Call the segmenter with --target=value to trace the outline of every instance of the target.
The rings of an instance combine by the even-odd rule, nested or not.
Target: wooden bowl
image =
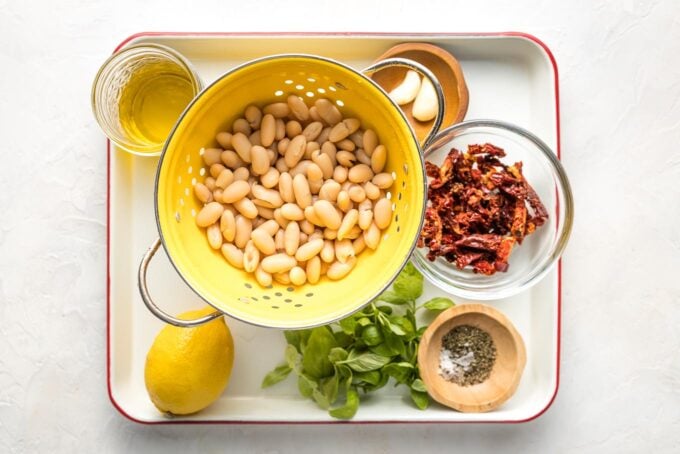
[[[444,311],[436,318],[423,334],[418,353],[418,364],[421,377],[431,397],[439,403],[462,412],[486,412],[497,408],[509,399],[516,391],[526,363],[526,355],[524,343],[519,334],[507,317],[491,306],[480,304],[463,304]],[[439,374],[439,360],[443,337],[451,330],[459,325],[471,325],[486,331],[492,338],[497,351],[496,359],[489,378],[482,383],[464,387],[447,380]]]
[[[391,48],[381,55],[376,61],[394,57],[407,58],[422,64],[432,71],[442,85],[445,101],[445,113],[441,129],[462,121],[467,113],[469,98],[467,86],[459,63],[450,53],[440,47],[426,43],[414,43],[410,42],[397,45]],[[388,92],[394,88],[402,82],[407,72],[406,68],[393,67],[384,69],[371,75],[372,79]],[[411,113],[413,103],[400,106],[413,127],[419,140],[422,143],[431,129],[434,121],[422,122],[415,119]]]

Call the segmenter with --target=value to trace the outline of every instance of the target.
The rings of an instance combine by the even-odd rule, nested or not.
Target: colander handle
[[[366,75],[370,75],[383,69],[391,67],[401,67],[411,69],[428,78],[434,87],[438,103],[436,116],[432,127],[420,148],[424,149],[427,146],[440,129],[443,121],[445,109],[445,101],[442,86],[436,77],[428,68],[421,64],[412,60],[403,58],[387,58],[369,66],[362,71]]]
[[[200,318],[192,320],[185,320],[179,319],[168,314],[159,308],[153,301],[149,293],[146,278],[148,266],[161,244],[160,238],[158,237],[143,257],[138,270],[138,284],[141,296],[146,306],[151,313],[164,322],[178,327],[182,327],[186,328],[198,326],[224,315],[224,314],[218,311]]]

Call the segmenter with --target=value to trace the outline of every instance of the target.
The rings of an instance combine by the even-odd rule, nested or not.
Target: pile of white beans
[[[260,285],[267,288],[274,281],[287,285],[315,284],[324,275],[333,280],[344,278],[354,267],[358,256],[365,248],[376,249],[392,217],[392,205],[385,192],[394,184],[392,175],[384,171],[388,152],[372,129],[363,130],[358,118],[344,118],[335,105],[327,99],[317,99],[311,108],[298,96],[290,95],[286,101],[270,104],[261,109],[254,105],[247,106],[243,117],[234,121],[231,132],[219,132],[215,138],[221,147],[203,149],[202,154],[209,176],[194,185],[195,195],[205,206],[196,214],[196,224],[206,230],[209,246],[220,250],[230,265],[253,274]]]

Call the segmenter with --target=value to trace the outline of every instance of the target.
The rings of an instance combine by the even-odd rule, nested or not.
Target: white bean
[[[239,132],[234,134],[232,138],[232,144],[237,154],[239,155],[240,159],[247,163],[251,163],[251,157],[250,152],[252,145],[249,139],[245,134]]]
[[[285,230],[284,239],[285,250],[288,255],[293,256],[295,255],[297,251],[300,244],[300,229],[298,223],[293,221],[288,224]]]
[[[297,263],[296,259],[284,253],[278,253],[264,258],[261,263],[263,270],[269,273],[281,273],[286,272],[293,268]]]
[[[290,270],[289,274],[290,280],[293,285],[302,285],[306,282],[307,278],[306,274],[304,269],[299,266],[295,266]]]
[[[257,249],[266,255],[270,255],[276,253],[276,248],[275,243],[273,237],[260,227],[259,227],[251,233],[251,239]]]
[[[374,217],[375,223],[379,229],[383,229],[387,228],[391,222],[392,215],[391,204],[390,200],[386,198],[382,198],[375,203],[374,210]]]
[[[306,149],[306,138],[302,135],[298,135],[290,141],[286,149],[284,157],[285,159],[285,164],[289,167],[287,168],[292,168],[301,160],[305,153]]]
[[[295,254],[295,260],[302,262],[306,261],[319,254],[324,247],[324,240],[320,239],[316,239],[312,240],[308,240],[308,242],[298,247],[298,248]]]
[[[294,221],[301,221],[305,219],[304,211],[295,203],[286,203],[281,206],[281,214],[284,219]]]
[[[287,103],[289,108],[291,112],[294,117],[301,121],[307,121],[309,118],[309,109],[305,102],[299,97],[295,95],[290,95],[287,99]]]
[[[326,273],[328,278],[334,280],[338,280],[344,278],[354,267],[356,263],[357,259],[356,257],[349,257],[345,263],[338,261],[331,264]]]
[[[255,277],[257,281],[261,286],[266,288],[272,285],[272,277],[270,273],[268,273],[262,269],[261,265],[259,265],[257,269],[255,271]]]
[[[249,199],[245,197],[233,203],[233,205],[241,214],[247,218],[251,219],[255,219],[257,217],[258,213],[256,205]]]
[[[244,253],[243,262],[243,266],[244,270],[250,273],[254,272],[257,268],[260,262],[260,251],[256,246],[253,240],[247,242]]]
[[[223,236],[226,241],[231,242],[234,240],[236,232],[235,215],[229,210],[224,210],[221,216],[220,223],[220,229]]]
[[[263,175],[269,170],[270,166],[269,156],[268,156],[267,151],[263,146],[253,145],[250,152],[251,156],[253,174],[258,175]]]
[[[359,219],[359,212],[355,209],[351,209],[346,213],[338,230],[337,238],[342,241],[357,223]]]
[[[374,250],[376,249],[380,241],[380,230],[374,221],[364,233],[363,236],[367,247]]]
[[[223,149],[231,149],[232,145],[231,141],[232,139],[232,134],[228,132],[219,132],[216,136],[217,141]]]
[[[210,246],[214,249],[220,249],[223,243],[222,238],[222,234],[218,223],[215,223],[207,227],[206,232],[208,241]]]
[[[226,260],[233,266],[239,269],[243,269],[243,252],[239,248],[234,245],[230,243],[226,243],[221,246],[221,251]]]
[[[275,138],[276,132],[276,122],[274,116],[270,114],[266,114],[262,119],[260,139],[263,147],[269,147],[273,142]]]
[[[207,227],[215,223],[221,216],[225,208],[220,203],[216,202],[210,202],[202,208],[199,212],[196,217],[196,224],[200,227]]]
[[[293,191],[295,196],[295,200],[300,207],[304,209],[312,204],[312,198],[311,193],[308,182],[304,175],[299,174],[294,177],[293,182]]]
[[[249,219],[239,214],[235,216],[236,233],[235,235],[234,242],[237,247],[243,249],[246,245],[250,238],[252,231],[252,221]]]
[[[221,201],[224,203],[234,203],[244,198],[248,194],[250,193],[251,189],[250,185],[246,181],[238,180],[233,182],[223,190]]]
[[[371,167],[374,173],[378,174],[383,171],[386,161],[387,155],[387,151],[384,145],[378,145],[374,150],[371,156]]]
[[[215,164],[220,162],[220,157],[223,149],[215,148],[208,148],[203,150],[203,160],[205,164],[209,167]]]
[[[208,203],[213,201],[213,196],[211,191],[202,183],[197,183],[194,187],[194,192],[197,199],[203,203]]]
[[[318,282],[320,277],[321,260],[317,255],[308,260],[306,266],[306,275],[308,283],[314,284]]]
[[[355,252],[353,248],[352,241],[348,239],[344,240],[336,240],[334,243],[334,249],[335,255],[338,261],[342,263],[346,263],[350,257],[355,257]]]

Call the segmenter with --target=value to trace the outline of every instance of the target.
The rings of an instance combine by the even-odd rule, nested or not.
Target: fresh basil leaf
[[[400,325],[389,322],[388,322],[387,326],[392,332],[393,333],[399,336],[404,336],[407,334],[406,332]]]
[[[418,344],[415,340],[411,340],[411,341],[404,343],[404,350],[401,354],[402,360],[412,363],[417,363],[417,350]]]
[[[435,297],[423,304],[423,307],[430,311],[437,312],[445,310],[456,305],[451,299],[444,297]]]
[[[381,368],[380,377],[380,378],[378,382],[372,385],[364,386],[363,388],[365,392],[371,392],[381,388],[385,386],[387,383],[389,379],[389,375],[385,373],[384,373]]]
[[[389,362],[391,358],[375,354],[369,351],[357,355],[353,357],[350,355],[347,360],[343,361],[342,363],[347,365],[356,372],[365,372],[379,369]]]
[[[328,358],[331,363],[336,363],[342,361],[343,361],[348,358],[348,353],[344,348],[338,347],[333,347],[329,353]]]
[[[334,336],[327,327],[319,327],[313,329],[309,337],[305,353],[302,360],[303,371],[311,377],[316,379],[332,375],[334,370],[332,364],[328,358],[330,352],[333,348],[338,346]]]
[[[402,384],[407,384],[410,380],[415,370],[414,366],[407,362],[400,362],[398,363],[391,363],[386,365],[382,370],[382,372],[394,378],[397,383]]]
[[[340,407],[330,410],[329,413],[331,416],[340,419],[351,419],[355,415],[359,405],[359,397],[358,392],[353,388],[347,389],[346,397],[346,401],[344,405]]]
[[[320,389],[329,404],[329,406],[335,403],[337,399],[339,384],[339,375],[335,375],[321,380]]]
[[[377,385],[380,381],[381,377],[381,373],[377,369],[372,371],[364,372],[354,374],[353,381],[354,384],[359,384],[362,382],[372,385]]]
[[[354,317],[350,316],[339,321],[338,324],[344,333],[349,334],[347,335],[352,335],[355,333],[355,329],[357,325],[357,321]]]
[[[411,389],[410,394],[412,400],[417,407],[421,410],[425,410],[429,405],[430,400],[428,395],[426,392],[422,392]]]
[[[410,386],[413,390],[421,392],[427,392],[424,382],[419,378],[417,378],[412,382]]]
[[[372,352],[382,356],[391,357],[398,355],[398,352],[394,352],[386,343],[382,343],[372,347],[371,346],[369,350]]]
[[[390,315],[393,313],[393,309],[391,306],[383,305],[376,305],[376,306],[379,311],[388,315]]]
[[[410,300],[392,290],[389,290],[382,293],[376,300],[379,301],[383,301],[392,304],[397,305],[409,304],[412,301]]]
[[[374,346],[379,344],[383,342],[383,336],[380,330],[377,326],[373,325],[369,325],[363,329],[361,334],[361,338],[367,346]]]
[[[316,382],[312,379],[304,374],[300,374],[298,377],[298,389],[300,393],[303,397],[308,397],[306,398],[312,397],[314,391],[318,386]]]
[[[317,388],[312,390],[312,397],[319,407],[325,410],[326,410],[330,407],[330,403],[324,393]]]
[[[354,335],[349,335],[343,332],[344,331],[339,331],[334,333],[334,336],[338,345],[341,347],[347,347],[351,345],[354,340]]]
[[[292,370],[287,364],[283,364],[278,366],[267,374],[264,378],[261,384],[261,388],[266,388],[271,386],[285,379],[289,375]]]
[[[312,331],[308,329],[304,329],[302,330],[290,330],[284,331],[284,335],[288,344],[293,345],[300,353],[304,353],[307,341]]]
[[[371,319],[367,317],[362,317],[357,320],[357,323],[362,327],[364,327],[372,324],[373,323]]]
[[[353,373],[351,369],[347,365],[343,364],[336,364],[337,371],[339,375],[341,380],[346,380],[346,384],[348,387],[351,382],[353,377]]]
[[[408,262],[396,279],[393,286],[394,292],[405,299],[410,300],[415,300],[421,296],[423,291],[423,276],[415,267],[411,262]]]
[[[298,374],[300,373],[299,366],[299,362],[300,355],[296,349],[293,345],[289,344],[285,350],[284,357],[288,366],[291,370],[295,370]]]
[[[405,347],[403,339],[397,335],[392,332],[390,328],[385,328],[383,331],[383,335],[385,340],[385,344],[393,353],[393,355],[402,355],[405,351]]]
[[[409,319],[405,317],[399,316],[393,316],[389,318],[391,326],[392,331],[396,334],[404,336],[406,335],[410,336],[415,333],[415,328]]]

